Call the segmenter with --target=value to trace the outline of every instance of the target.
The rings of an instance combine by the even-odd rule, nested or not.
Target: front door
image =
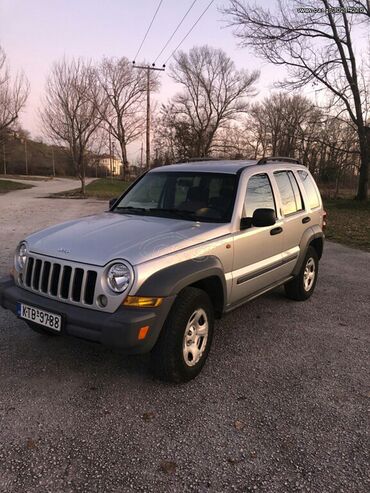
[[[282,257],[282,220],[278,220],[275,225],[267,227],[256,227],[251,224],[249,228],[235,233],[234,240],[234,258],[231,303],[236,303],[266,288],[281,279]],[[264,173],[250,176],[247,185],[244,206],[243,216],[251,219],[255,210],[259,208],[268,208],[276,210],[274,195],[268,175]]]

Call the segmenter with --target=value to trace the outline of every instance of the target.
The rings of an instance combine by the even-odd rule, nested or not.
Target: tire
[[[190,381],[200,373],[206,361],[211,346],[214,327],[214,310],[209,297],[204,291],[197,288],[187,287],[177,297],[165,322],[158,340],[151,353],[152,369],[155,376],[161,380],[170,382],[179,383]]]
[[[308,249],[299,274],[290,281],[284,285],[285,291],[288,298],[298,301],[305,301],[313,294],[317,281],[319,269],[319,259],[316,251],[311,245]]]
[[[29,327],[34,331],[44,336],[53,337],[58,336],[59,334],[41,326],[32,322],[26,322]]]

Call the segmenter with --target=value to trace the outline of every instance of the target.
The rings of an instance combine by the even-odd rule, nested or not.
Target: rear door
[[[284,220],[283,233],[282,258],[284,265],[284,274],[289,275],[292,271],[297,261],[300,249],[299,247],[304,231],[311,226],[311,216],[305,208],[301,192],[300,191],[295,174],[292,170],[280,170],[273,173],[276,185],[279,192],[280,204],[279,202],[280,213]]]
[[[308,224],[311,226],[318,226],[322,228],[323,213],[322,206],[322,202],[319,190],[313,178],[307,169],[303,169],[297,170],[298,182],[302,183],[301,189],[302,191],[302,185],[305,196],[304,199],[306,211],[309,207],[311,220]]]
[[[267,227],[255,227],[251,225],[248,229],[237,231],[234,236],[234,254],[231,304],[236,303],[253,294],[258,292],[273,284],[281,278],[282,235],[280,231],[283,222],[279,219],[275,225]],[[254,210],[258,208],[270,208],[276,210],[276,202],[268,173],[258,173],[249,177],[244,193],[244,200],[242,217],[252,218]]]

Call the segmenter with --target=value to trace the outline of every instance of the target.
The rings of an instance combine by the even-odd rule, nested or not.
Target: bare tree
[[[337,0],[334,5],[327,0],[311,0],[309,7],[303,0],[291,0],[287,2],[277,2],[276,13],[262,7],[250,5],[241,0],[230,0],[230,6],[225,11],[230,17],[232,25],[236,27],[236,36],[240,39],[243,46],[251,46],[258,55],[274,64],[287,66],[290,75],[280,86],[299,89],[308,84],[319,84],[334,96],[335,104],[343,107],[356,127],[361,157],[361,164],[357,196],[358,200],[365,200],[368,195],[370,148],[370,128],[365,119],[365,93],[360,74],[359,61],[354,46],[354,28],[356,23],[362,25],[363,19],[369,24],[368,15],[356,15],[349,12],[348,7],[363,7],[368,14],[368,0],[353,1]],[[332,7],[338,7],[337,13]]]
[[[173,110],[179,122],[186,128],[192,142],[192,154],[200,157],[208,155],[211,151],[212,144],[217,130],[247,111],[248,105],[246,97],[254,94],[254,85],[260,74],[256,71],[249,73],[243,70],[236,70],[234,63],[223,50],[212,48],[208,46],[193,47],[189,53],[181,52],[175,55],[175,64],[171,68],[171,76],[175,81],[183,86],[184,90],[172,99]]]
[[[157,154],[159,153],[163,163],[167,164],[185,160],[198,155],[197,142],[194,138],[194,132],[190,125],[179,112],[175,104],[170,101],[168,104],[163,104],[161,108],[158,116],[155,120],[154,131],[154,144]]]
[[[146,81],[141,72],[133,69],[131,64],[127,58],[123,57],[117,60],[112,58],[104,58],[97,70],[97,76],[99,84],[97,96],[100,101],[97,107],[105,126],[107,130],[119,143],[123,165],[124,175],[127,171],[128,160],[127,155],[127,145],[135,140],[143,133],[145,124],[145,102],[147,86]],[[158,78],[152,75],[150,91],[158,89]]]
[[[320,182],[329,183],[335,182],[336,194],[337,196],[341,179],[346,175],[353,175],[354,170],[358,170],[360,154],[354,126],[350,119],[344,120],[330,115],[314,105],[308,98],[296,94],[290,95],[286,93],[275,93],[252,106],[246,123],[245,134],[250,143],[255,142],[258,151],[254,157],[269,154],[295,157],[304,161]]]
[[[29,84],[24,74],[22,73],[18,74],[14,77],[11,77],[10,71],[6,61],[6,54],[0,45],[0,136],[9,128],[16,123],[20,112],[25,105],[29,92]]]
[[[360,9],[359,13],[360,13],[366,16],[370,17],[370,0],[353,0],[348,2],[349,6],[356,7]]]
[[[255,158],[255,143],[252,136],[246,130],[245,121],[241,122],[232,122],[221,129],[217,134],[212,145],[213,154],[219,158],[228,159],[240,159],[244,158],[251,159]]]
[[[81,181],[81,193],[85,195],[85,184],[86,168],[89,146],[92,142],[93,136],[101,121],[93,96],[96,85],[96,78],[94,70],[89,63],[85,63],[81,58],[70,62],[64,59],[54,64],[46,85],[46,92],[41,116],[46,134],[59,144],[67,146],[77,175]]]
[[[300,95],[290,95],[286,93],[276,93],[253,105],[250,110],[249,127],[251,132],[256,134],[255,140],[259,141],[264,154],[268,153],[273,155],[288,156],[294,157],[299,148],[298,143],[303,135],[307,130],[312,131],[314,126],[321,115],[313,103],[306,98]]]

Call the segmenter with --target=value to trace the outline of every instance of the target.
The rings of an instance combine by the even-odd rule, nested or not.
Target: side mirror
[[[109,209],[111,209],[114,205],[118,199],[117,197],[110,199],[109,202]]]
[[[274,209],[261,208],[260,209],[256,209],[253,214],[252,221],[252,225],[258,227],[262,227],[271,226],[275,224],[276,222],[276,215]]]
[[[244,230],[250,228],[252,225],[252,218],[248,217],[244,217],[242,218],[241,219],[240,226],[240,230]]]

